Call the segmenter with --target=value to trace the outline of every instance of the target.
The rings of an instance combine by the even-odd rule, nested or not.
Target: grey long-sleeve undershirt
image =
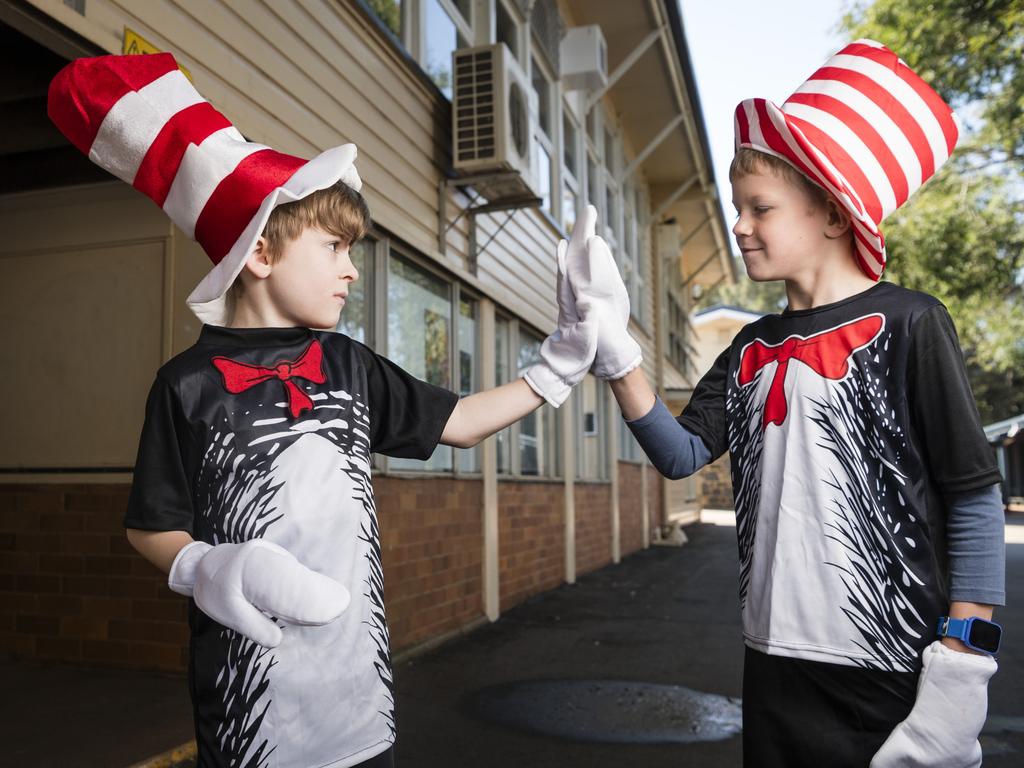
[[[1004,515],[999,483],[981,488],[945,496],[948,508],[947,531],[950,600],[996,605],[1005,605],[1005,570]],[[661,399],[657,398],[651,410],[640,418],[626,423],[655,468],[671,480],[689,476],[708,463],[712,455],[701,438],[684,428],[668,410]]]

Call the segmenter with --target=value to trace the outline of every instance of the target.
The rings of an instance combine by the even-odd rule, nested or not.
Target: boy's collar
[[[315,334],[311,329],[304,327],[278,327],[234,328],[204,324],[197,343],[215,345],[241,347],[270,347],[295,345],[313,339]]]

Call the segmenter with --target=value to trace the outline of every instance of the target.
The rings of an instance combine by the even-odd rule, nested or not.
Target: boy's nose
[[[733,234],[737,237],[746,236],[750,234],[750,228],[747,219],[741,215],[737,219],[732,229]]]

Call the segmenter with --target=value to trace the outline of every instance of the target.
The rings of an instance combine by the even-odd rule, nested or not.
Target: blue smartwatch
[[[1000,624],[977,617],[962,619],[947,617],[940,617],[937,632],[939,638],[948,637],[958,639],[970,648],[985,653],[994,655],[998,651],[1001,641],[1002,629]]]

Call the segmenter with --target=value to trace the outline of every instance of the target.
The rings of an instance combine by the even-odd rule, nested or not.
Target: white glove
[[[198,607],[214,620],[269,648],[276,647],[282,640],[282,630],[265,613],[296,625],[321,625],[336,620],[348,606],[350,599],[349,591],[338,582],[303,565],[289,552],[277,545],[259,538],[240,543],[223,543],[215,546],[199,541],[186,545],[177,555],[170,569],[168,584],[173,591],[194,598]]]
[[[576,301],[566,274],[568,261],[584,257],[586,241],[595,233],[596,211],[589,205],[588,210],[576,222],[569,241],[562,240],[558,243],[556,289],[559,311],[556,331],[546,338],[540,349],[541,361],[528,369],[523,376],[532,389],[556,408],[564,402],[572,388],[581,381],[593,364],[598,345],[598,330],[595,321],[577,313]]]
[[[982,753],[978,738],[987,716],[987,683],[998,667],[993,657],[962,652],[947,647],[936,640],[922,652],[923,667],[919,678],[916,701],[908,717],[896,727],[871,761],[870,768],[975,768],[982,764]]]
[[[619,379],[640,365],[642,361],[641,348],[628,332],[630,309],[629,296],[607,244],[600,236],[593,236],[587,242],[586,251],[582,258],[568,260],[568,277],[576,297],[576,306],[580,313],[596,320],[600,328],[594,373],[600,379]]]

